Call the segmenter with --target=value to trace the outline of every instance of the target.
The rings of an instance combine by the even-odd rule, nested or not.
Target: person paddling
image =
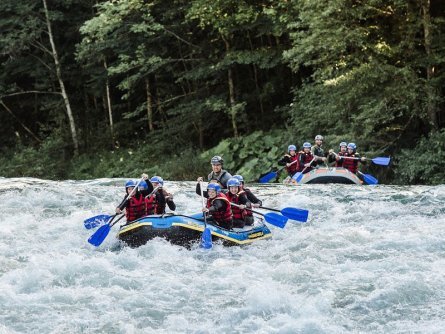
[[[239,175],[234,175],[233,177],[238,179],[240,182],[240,189],[244,191],[248,200],[253,208],[258,208],[262,205],[262,201],[257,198],[252,192],[250,189],[245,187],[243,176]],[[246,214],[244,218],[245,222],[245,224],[250,226],[254,224],[254,219],[253,214],[251,210],[246,210]]]
[[[311,150],[312,145],[308,142],[303,143],[303,150],[299,153],[300,165],[298,172],[303,172],[301,173],[305,174],[309,172],[317,165],[315,157],[312,153]]]
[[[333,149],[329,150],[328,162],[330,163],[334,161],[335,161],[335,167],[343,167],[343,161],[341,158],[343,155],[344,157],[347,152],[347,144],[346,142],[342,142],[338,145],[340,149],[338,153],[335,153]]]
[[[347,169],[351,172],[355,174],[357,174],[358,170],[358,166],[359,162],[363,164],[366,164],[366,157],[361,157],[356,151],[357,147],[355,143],[349,143],[347,146],[347,152],[343,154],[345,155],[339,157],[340,161],[342,161],[342,167],[346,168]]]
[[[153,176],[150,180],[150,182],[156,190],[155,192],[147,197],[147,215],[158,214],[165,214],[165,209],[168,204],[169,209],[173,211],[177,208],[173,200],[173,195],[163,188],[164,182],[163,178],[159,176]]]
[[[215,182],[219,184],[223,189],[227,189],[227,182],[232,176],[229,172],[223,169],[223,158],[219,156],[214,156],[211,160],[212,171],[208,176],[208,181],[211,182]]]
[[[233,177],[233,178],[229,179],[227,183],[229,192],[226,195],[228,199],[231,203],[236,204],[236,206],[233,205],[231,206],[233,218],[233,227],[239,228],[243,228],[246,223],[245,219],[247,210],[244,209],[247,207],[251,208],[250,202],[249,202],[245,193],[241,188],[241,183],[237,178]]]
[[[286,169],[290,178],[300,169],[299,160],[299,156],[297,152],[296,146],[292,144],[288,146],[288,153],[284,155],[284,157],[278,161],[278,164],[282,166],[286,166]]]
[[[314,144],[311,148],[311,152],[314,157],[316,157],[316,165],[320,165],[325,163],[327,159],[325,155],[324,149],[322,147],[323,141],[324,139],[322,135],[316,135],[315,138],[315,146]]]
[[[141,194],[137,188],[137,183],[133,180],[129,180],[125,183],[126,195],[124,200],[120,203],[116,209],[116,213],[119,214],[125,210],[125,214],[126,216],[127,222],[133,221],[146,215],[146,204],[144,196]]]
[[[209,183],[206,191],[203,191],[203,196],[207,199],[205,208],[203,208],[204,214],[208,215],[207,223],[214,224],[223,228],[231,230],[233,226],[233,219],[231,207],[230,202],[227,198],[221,191],[221,186],[216,183]],[[200,176],[197,180],[198,182],[196,186],[196,193],[201,196],[201,190],[200,183],[204,180]]]

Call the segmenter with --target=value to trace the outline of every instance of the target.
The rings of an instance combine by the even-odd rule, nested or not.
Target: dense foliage
[[[1,0],[0,5],[0,141],[0,176],[30,176],[55,179],[70,178],[89,178],[139,175],[143,171],[160,174],[171,179],[193,179],[208,172],[211,154],[223,154],[228,170],[244,174],[251,181],[274,166],[289,144],[301,145],[303,141],[312,141],[315,134],[325,134],[327,147],[337,148],[339,141],[354,141],[367,156],[392,155],[395,162],[389,169],[371,167],[370,171],[386,182],[411,183],[442,183],[441,155],[445,150],[445,37],[445,2],[438,0],[320,0],[260,1],[238,0],[176,0],[172,1],[148,0],[79,1],[63,0]]]

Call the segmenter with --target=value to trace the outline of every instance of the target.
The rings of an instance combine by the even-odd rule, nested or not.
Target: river
[[[305,185],[301,186],[269,185],[254,185],[250,188],[262,199],[265,206],[279,208],[291,206],[310,210],[309,220],[305,225],[290,221],[283,230],[270,225],[274,238],[241,247],[227,247],[217,244],[209,251],[195,247],[190,250],[156,239],[137,249],[119,246],[115,236],[118,226],[114,226],[104,243],[96,249],[86,241],[94,231],[84,229],[83,219],[102,213],[111,214],[124,195],[124,179],[103,179],[83,181],[49,181],[34,179],[0,179],[0,333],[331,333],[445,333],[445,186],[405,186]],[[174,193],[178,212],[188,214],[199,212],[201,201],[194,191],[195,182],[167,182],[164,186]]]

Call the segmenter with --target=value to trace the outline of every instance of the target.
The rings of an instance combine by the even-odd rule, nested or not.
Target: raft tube
[[[344,168],[333,167],[331,168],[325,168],[321,167],[313,170],[308,173],[304,174],[300,181],[298,183],[293,180],[293,184],[325,184],[329,183],[346,184],[354,184],[361,185],[362,181],[355,174]]]
[[[122,226],[117,234],[117,238],[129,246],[134,248],[145,244],[149,241],[157,237],[163,238],[174,244],[188,247],[193,243],[199,241],[204,230],[204,222],[202,218],[202,213],[189,216],[169,214],[171,215],[154,215],[143,217],[128,224]],[[249,244],[257,240],[266,239],[272,236],[271,232],[261,219],[256,221],[252,226],[247,226],[241,229],[237,228],[229,230],[210,224],[207,225],[211,232],[213,241],[221,240],[224,245],[228,246]]]

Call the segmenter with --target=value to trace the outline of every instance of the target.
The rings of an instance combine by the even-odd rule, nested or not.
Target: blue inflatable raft
[[[171,215],[158,215],[146,216],[123,226],[122,225],[116,237],[131,247],[138,247],[157,237],[163,238],[174,244],[185,246],[189,246],[193,243],[199,241],[204,230],[204,223],[202,213],[190,216],[169,214]],[[213,241],[221,240],[223,244],[228,246],[249,244],[255,241],[269,238],[273,235],[262,219],[258,219],[252,226],[247,226],[241,229],[237,228],[229,230],[213,225],[207,224],[211,232]]]

